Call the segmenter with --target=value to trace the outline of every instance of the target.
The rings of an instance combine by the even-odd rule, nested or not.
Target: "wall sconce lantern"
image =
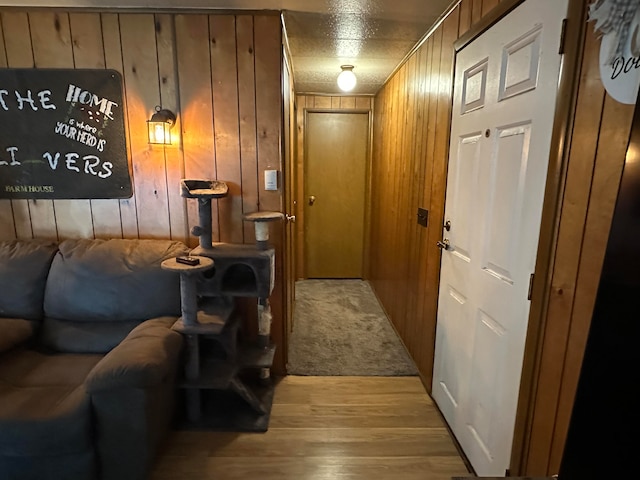
[[[344,92],[348,92],[354,89],[357,83],[356,77],[353,71],[354,67],[353,65],[342,65],[341,68],[342,72],[338,75],[337,80],[338,87]]]
[[[155,111],[150,120],[147,120],[148,130],[148,144],[157,144],[170,145],[172,142],[171,133],[170,131],[176,120],[176,115],[169,110],[163,109],[159,106],[156,106]]]

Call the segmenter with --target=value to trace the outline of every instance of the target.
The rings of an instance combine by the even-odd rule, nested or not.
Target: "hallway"
[[[417,375],[417,369],[391,324],[368,282],[357,279],[310,279],[296,282],[293,331],[289,338],[288,374],[295,375],[393,376]]]

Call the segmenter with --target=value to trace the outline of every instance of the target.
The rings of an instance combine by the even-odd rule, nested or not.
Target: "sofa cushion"
[[[74,387],[83,383],[96,364],[104,357],[100,354],[70,354],[48,353],[26,348],[17,348],[13,350],[0,355],[0,381],[21,388],[58,386]]]
[[[56,455],[76,453],[90,449],[92,444],[92,435],[90,398],[82,385],[73,387],[65,386],[18,387],[0,382],[0,455]]]
[[[57,244],[51,241],[37,240],[31,240],[25,241],[15,240],[0,242],[0,317],[9,317],[36,320],[42,319],[45,285],[51,262],[57,250]]]
[[[40,336],[41,343],[55,349],[61,349],[69,353],[105,353],[116,347],[127,335],[132,329],[139,325],[139,321],[127,322],[80,322],[47,318]]]
[[[31,337],[35,329],[35,322],[29,321],[24,319],[6,318],[0,318],[0,353],[10,349]]]
[[[0,457],[73,455],[91,450],[93,432],[90,399],[84,387],[84,380],[95,364],[101,359],[101,355],[48,354],[26,349],[15,349],[0,356]]]
[[[180,315],[180,299],[179,276],[173,272],[161,269],[161,262],[168,258],[188,254],[188,249],[183,243],[164,240],[133,240],[123,239],[101,240],[85,240],[66,240],[60,243],[58,252],[53,261],[46,286],[44,303],[45,317],[41,339],[46,346],[60,351],[105,353],[119,343],[136,324],[147,319],[167,315]],[[88,337],[105,341],[88,341]]]

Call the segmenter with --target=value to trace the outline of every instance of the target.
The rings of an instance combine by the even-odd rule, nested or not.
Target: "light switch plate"
[[[273,191],[278,189],[278,170],[265,170],[264,172],[265,190]]]

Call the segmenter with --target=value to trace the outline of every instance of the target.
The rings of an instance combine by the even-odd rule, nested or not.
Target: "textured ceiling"
[[[450,0],[411,1],[407,0],[362,1],[350,0],[334,0],[325,2],[329,8],[325,11],[314,12],[284,11],[284,19],[292,60],[295,88],[298,93],[311,93],[334,94],[341,93],[336,83],[341,64],[353,65],[358,82],[351,94],[375,94],[400,62],[449,6]]]
[[[108,0],[0,0],[0,6],[37,7],[158,8],[247,10],[284,10],[285,27],[291,52],[295,86],[297,93],[314,93],[333,94],[340,93],[335,82],[342,64],[352,64],[359,83],[350,94],[375,94],[405,56],[446,10],[453,0]]]

